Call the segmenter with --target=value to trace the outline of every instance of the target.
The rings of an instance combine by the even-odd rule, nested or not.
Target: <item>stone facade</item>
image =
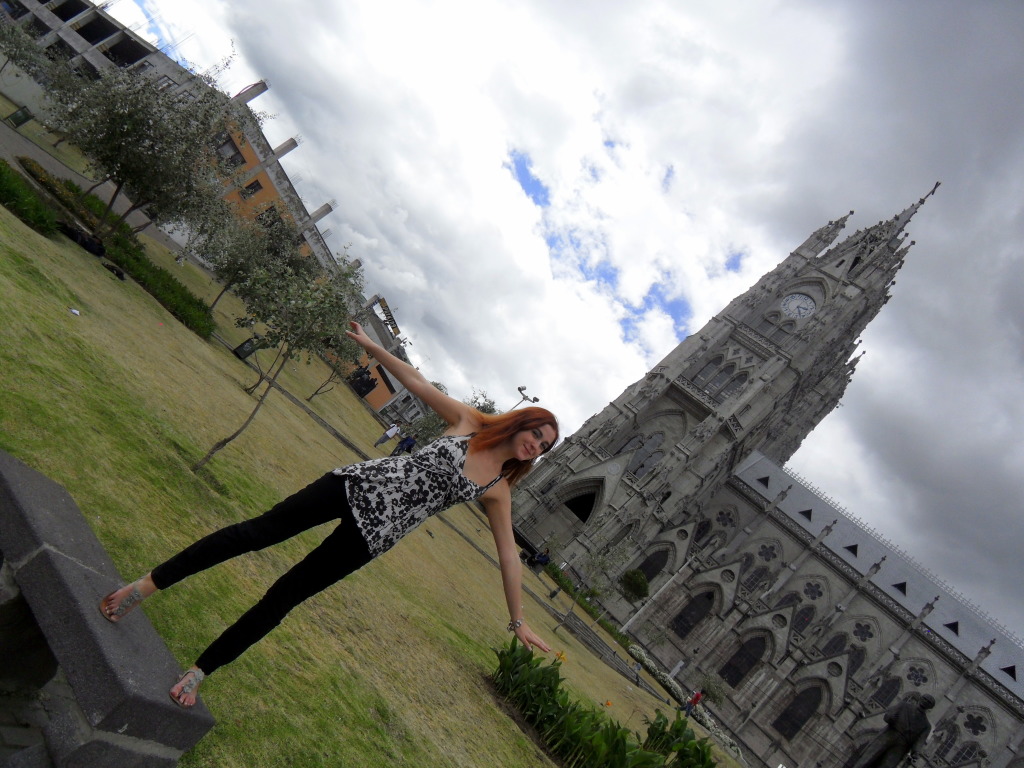
[[[836,242],[849,214],[819,229],[782,262],[565,441],[516,491],[516,527],[532,544],[554,548],[584,579],[614,583],[624,570],[639,568],[649,579],[652,597],[640,606],[611,591],[601,600],[614,618],[683,682],[692,686],[710,676],[727,692],[716,713],[746,748],[748,763],[772,766],[849,766],[865,743],[882,728],[884,708],[905,696],[929,693],[939,702],[930,715],[935,728],[923,760],[934,766],[1024,766],[1016,757],[1024,734],[1024,688],[1016,680],[1024,652],[1018,639],[782,466],[809,432],[837,405],[855,369],[858,336],[889,299],[889,288],[911,245],[903,230],[928,195],[897,215]]]

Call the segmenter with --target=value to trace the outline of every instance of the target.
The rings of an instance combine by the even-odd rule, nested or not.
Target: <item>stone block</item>
[[[0,762],[0,768],[54,768],[53,764],[49,756],[47,751],[43,745],[36,745],[31,747],[21,750],[9,757],[6,761]]]
[[[0,451],[0,550],[11,565],[15,566],[44,545],[113,575],[117,572],[111,560],[91,530],[71,496],[58,484],[5,453]]]
[[[172,702],[167,693],[181,670],[141,609],[122,622],[111,624],[98,611],[100,598],[124,582],[69,494],[56,483],[0,451],[0,550],[17,586],[60,669],[59,678],[66,681],[66,692],[55,678],[44,687],[53,696],[48,705],[52,719],[45,732],[50,751],[59,766],[156,766],[176,764],[173,756],[192,747],[215,723],[203,703],[187,711]]]
[[[213,718],[201,702],[190,710],[182,709],[169,698],[168,691],[180,674],[180,668],[145,615],[139,609],[121,623],[113,624],[104,619],[98,608],[100,598],[118,584],[71,559],[44,548],[18,570],[16,576],[24,594],[77,701],[91,726],[100,730],[153,740],[184,750],[194,745],[213,725]]]

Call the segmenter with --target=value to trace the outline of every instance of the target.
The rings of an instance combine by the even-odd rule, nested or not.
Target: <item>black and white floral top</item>
[[[470,436],[442,436],[412,455],[376,459],[336,469],[332,473],[345,478],[347,496],[352,512],[372,554],[378,556],[394,546],[399,540],[429,517],[456,504],[478,498],[501,480],[501,474],[485,486],[478,485],[463,474]]]

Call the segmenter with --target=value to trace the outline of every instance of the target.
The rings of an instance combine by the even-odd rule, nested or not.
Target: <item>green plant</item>
[[[647,597],[649,593],[649,584],[646,575],[641,571],[637,569],[633,569],[625,572],[620,579],[619,583],[626,598],[632,601],[640,600]]]
[[[544,667],[542,660],[513,639],[508,646],[496,651],[498,666],[493,677],[497,690],[515,705],[526,721],[535,726],[540,736],[551,752],[569,768],[584,766],[591,768],[712,768],[714,764],[707,740],[695,741],[693,732],[680,717],[672,724],[658,711],[655,721],[649,721],[647,738],[641,744],[639,737],[602,712],[573,702],[563,688],[558,659]]]
[[[52,210],[40,200],[39,196],[26,180],[5,161],[0,160],[0,203],[27,225],[44,235],[52,235],[57,231],[56,218]]]

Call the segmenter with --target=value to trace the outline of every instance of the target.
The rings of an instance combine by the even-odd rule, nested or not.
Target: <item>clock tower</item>
[[[587,577],[600,570],[611,576],[630,568],[641,568],[652,583],[652,591],[679,569],[685,548],[658,546],[665,540],[698,535],[705,506],[744,459],[756,450],[783,465],[813,428],[836,407],[856,367],[858,336],[889,299],[889,290],[911,244],[904,228],[937,186],[926,195],[894,217],[857,232],[836,243],[852,212],[819,228],[774,269],[692,335],[554,450],[515,491],[515,527],[535,545],[554,549]],[[628,617],[627,604],[611,610]]]

